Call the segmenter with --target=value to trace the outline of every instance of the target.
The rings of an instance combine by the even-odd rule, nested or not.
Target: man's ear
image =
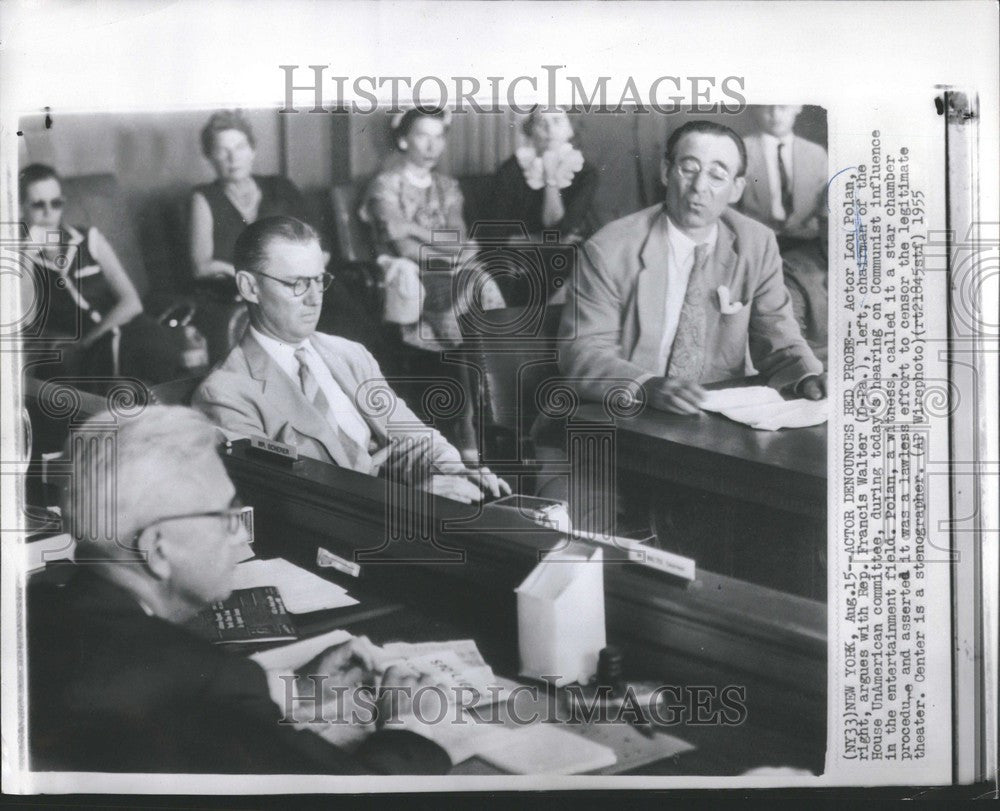
[[[256,278],[250,273],[244,270],[236,271],[235,280],[238,291],[243,299],[255,303],[259,303],[258,296],[258,284]]]
[[[728,201],[730,205],[737,203],[740,199],[746,187],[746,177],[738,177],[734,182],[732,190]]]
[[[157,580],[167,580],[171,572],[171,566],[166,546],[167,542],[159,529],[154,527],[148,527],[141,532],[136,543],[137,549],[144,560],[147,569]]]
[[[660,168],[660,178],[661,182],[664,187],[668,186],[668,180],[670,169],[670,163],[665,156],[661,159]]]
[[[401,152],[406,152],[408,148],[408,143],[405,137],[399,137],[396,142],[398,147]]]

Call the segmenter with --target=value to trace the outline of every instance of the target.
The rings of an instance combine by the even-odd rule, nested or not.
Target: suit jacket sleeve
[[[796,384],[807,376],[822,373],[823,367],[806,342],[794,317],[791,300],[784,283],[781,259],[774,234],[768,233],[764,252],[761,279],[754,294],[749,329],[749,347],[752,360],[757,370],[768,379],[768,385],[780,389]]]
[[[405,481],[411,484],[419,484],[428,474],[431,464],[445,468],[452,464],[464,465],[459,451],[447,441],[440,432],[425,425],[403,400],[393,393],[395,404],[386,427],[391,440],[398,444],[390,455],[388,464],[395,467]],[[359,380],[366,381],[378,380],[387,389],[392,389],[385,380],[377,360],[369,351],[359,345],[361,352],[360,361],[362,368]],[[407,442],[408,438],[416,439],[416,442]]]
[[[251,397],[247,396],[235,375],[226,375],[227,379],[218,380],[216,376],[226,374],[219,372],[210,376],[196,391],[192,399],[192,406],[206,414],[210,420],[221,428],[227,439],[233,439],[264,434],[264,424],[259,410]]]
[[[584,245],[580,253],[580,266],[575,283],[571,286],[560,326],[560,369],[580,394],[587,399],[602,399],[607,390],[615,381],[632,380],[640,382],[650,377],[649,372],[625,358],[627,348],[622,347],[622,318],[627,302],[626,282],[611,271],[598,244],[591,240]]]

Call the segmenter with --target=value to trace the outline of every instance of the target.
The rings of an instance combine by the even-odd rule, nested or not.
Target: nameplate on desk
[[[336,555],[322,547],[318,547],[317,552],[317,566],[324,568],[333,568],[354,577],[359,577],[361,570],[360,565]]]
[[[693,581],[696,576],[696,563],[694,559],[689,558],[657,548],[646,546],[640,543],[633,543],[628,549],[629,560],[652,568],[660,570],[684,579]]]
[[[253,451],[267,456],[267,458],[273,461],[280,461],[290,465],[298,459],[298,453],[297,448],[291,445],[262,437],[258,436],[251,436],[249,448]]]

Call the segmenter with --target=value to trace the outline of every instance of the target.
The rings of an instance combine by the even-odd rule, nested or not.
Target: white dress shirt
[[[780,172],[778,166],[778,145],[783,144],[782,157],[788,179],[789,186],[791,186],[794,175],[793,159],[792,155],[793,151],[794,133],[790,133],[780,139],[768,133],[762,133],[762,140],[763,152],[766,165],[771,201],[771,214],[774,219],[784,221],[792,212],[785,212],[782,202]]]
[[[669,217],[664,217],[667,239],[667,266],[665,270],[667,276],[664,327],[657,369],[660,375],[664,374],[677,330],[689,280],[694,263],[694,253],[698,243],[692,240],[673,224]],[[714,251],[718,235],[717,223],[705,241],[710,261]]]
[[[371,438],[370,428],[357,409],[351,399],[333,377],[326,364],[308,339],[296,345],[286,344],[263,334],[250,325],[251,334],[275,362],[293,381],[297,389],[301,389],[301,381],[299,373],[299,363],[295,356],[296,350],[300,347],[305,347],[308,366],[315,378],[318,386],[325,396],[329,405],[327,419],[333,427],[337,427],[364,449],[368,449]]]

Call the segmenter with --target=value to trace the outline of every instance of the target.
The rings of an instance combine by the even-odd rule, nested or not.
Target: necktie
[[[783,155],[785,144],[779,142],[777,150],[777,161],[780,180],[781,201],[785,214],[786,221],[791,215],[793,202],[791,184],[787,169]]]
[[[295,350],[294,356],[299,364],[299,375],[301,388],[305,397],[332,427],[347,454],[352,469],[361,470],[359,463],[363,459],[364,449],[340,428],[335,422],[331,422],[329,402],[319,385],[309,365],[307,354],[305,347],[300,347]]]
[[[705,352],[706,312],[708,307],[708,250],[706,244],[699,244],[695,249],[694,262],[689,278],[675,336],[667,365],[666,374],[667,378],[697,382],[701,375]]]

